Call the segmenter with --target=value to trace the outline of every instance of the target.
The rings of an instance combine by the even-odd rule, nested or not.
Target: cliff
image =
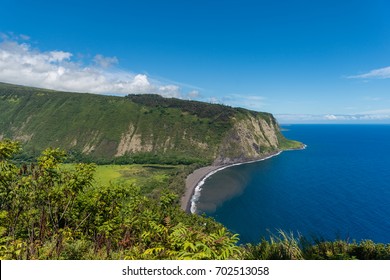
[[[129,162],[194,163],[192,162],[223,164],[255,159],[284,148],[299,147],[299,142],[286,140],[280,132],[278,124],[271,114],[257,112],[215,104],[161,97],[156,95],[130,95],[126,97],[104,96],[85,93],[72,93],[18,86],[0,83],[0,139],[9,138],[21,141],[27,154],[35,155],[48,146],[62,148],[69,151],[76,157],[96,161],[111,162]]]

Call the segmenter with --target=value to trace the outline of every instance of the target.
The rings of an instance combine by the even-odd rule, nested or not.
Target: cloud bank
[[[346,115],[344,114],[325,114],[321,115],[305,114],[276,114],[275,116],[280,123],[365,123],[375,123],[379,122],[388,123],[390,122],[390,110],[381,110],[379,111],[374,111],[361,114]]]
[[[3,82],[66,91],[95,93],[100,94],[110,94],[123,95],[141,93],[154,93],[169,97],[182,97],[181,87],[173,84],[162,84],[161,82],[151,79],[146,74],[136,74],[116,69],[114,66],[119,63],[117,57],[106,57],[98,53],[88,65],[76,61],[72,53],[60,50],[46,51],[42,51],[35,49],[29,44],[20,40],[29,40],[27,36],[19,36],[18,39],[8,37],[3,34],[0,44],[0,81]]]

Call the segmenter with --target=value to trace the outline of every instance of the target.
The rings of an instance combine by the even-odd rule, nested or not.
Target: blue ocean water
[[[284,135],[288,138],[300,141],[307,145],[306,150],[286,151],[268,160],[231,167],[218,172],[206,180],[197,205],[198,213],[205,213],[223,224],[232,231],[239,234],[242,242],[258,242],[262,237],[266,237],[280,229],[289,232],[300,233],[307,237],[323,238],[329,240],[339,238],[359,241],[365,239],[370,239],[376,242],[390,243],[390,125],[291,125],[285,127]]]

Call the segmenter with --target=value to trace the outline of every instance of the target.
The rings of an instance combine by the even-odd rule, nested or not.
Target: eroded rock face
[[[175,149],[174,139],[168,134],[165,138],[157,138],[153,134],[146,136],[136,132],[137,130],[134,124],[130,123],[127,131],[122,133],[117,149],[115,156],[116,157],[131,153],[157,151],[168,152]],[[194,149],[198,149],[203,151],[208,149],[208,144],[204,142],[197,141],[189,137],[186,137],[186,131],[184,130],[181,137],[182,141],[185,141],[192,145]],[[154,143],[147,139],[157,139]]]
[[[213,155],[215,165],[222,165],[251,160],[255,160],[276,152],[279,150],[279,142],[278,137],[279,127],[272,115],[263,116],[250,114],[246,115],[242,115],[238,118],[234,118],[232,121],[234,125],[226,134],[219,145],[217,154],[214,147],[210,147],[206,142],[198,142],[186,136],[186,131],[177,132],[183,134],[179,137],[184,141],[186,141],[195,149],[206,151]],[[160,150],[164,152],[175,149],[175,146],[170,136],[165,139],[160,139],[155,143],[145,140],[143,136],[137,132],[136,125],[130,123],[127,130],[122,133],[116,152],[115,156],[120,156],[131,153],[156,151]],[[147,139],[154,139],[153,134]]]
[[[122,134],[115,156],[121,156],[127,153],[142,152],[148,152],[152,151],[153,147],[151,143],[143,143],[141,139],[142,135],[136,133],[136,129],[133,124],[130,124],[128,130]]]
[[[249,116],[237,121],[234,126],[229,132],[221,144],[220,150],[218,155],[214,162],[214,165],[222,165],[246,161],[259,159],[270,154],[275,153],[279,151],[279,145],[278,136],[279,128],[274,118],[271,115],[266,119],[262,117]]]
[[[215,165],[222,165],[251,160],[256,160],[275,152],[279,151],[279,142],[278,137],[279,127],[272,115],[265,116],[246,115],[242,116],[238,119],[233,119],[233,126],[222,140],[218,147],[218,152],[215,151],[215,147],[209,146],[207,142],[199,142],[186,136],[186,130],[182,131],[181,139],[188,142],[195,149],[206,151],[213,155]],[[169,136],[165,139],[160,139],[155,143],[144,139],[145,137],[137,132],[136,125],[130,123],[127,130],[123,132],[116,150],[116,157],[131,153],[157,151],[167,152],[176,148],[173,139]],[[148,139],[153,139],[154,135],[149,135]]]

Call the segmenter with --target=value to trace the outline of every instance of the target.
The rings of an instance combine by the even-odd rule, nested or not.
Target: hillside
[[[294,141],[286,140],[280,132],[277,122],[271,114],[257,112],[215,104],[161,97],[157,95],[130,95],[126,97],[107,96],[84,93],[69,93],[0,83],[0,139],[8,138],[21,141],[27,154],[32,156],[37,154],[47,147],[59,147],[70,151],[75,157],[99,162],[109,162],[114,161],[120,163],[146,162],[165,163],[191,163],[195,162],[221,164],[256,159],[264,155],[281,149],[298,147],[300,144]]]

